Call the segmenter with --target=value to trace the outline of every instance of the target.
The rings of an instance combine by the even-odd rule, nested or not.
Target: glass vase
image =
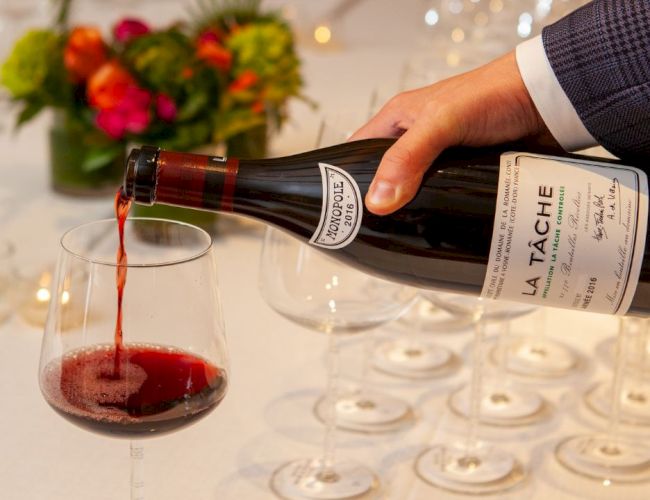
[[[107,196],[115,194],[122,181],[126,156],[126,146],[124,142],[112,140],[101,131],[76,120],[63,113],[57,113],[49,133],[49,152],[51,183],[52,189],[56,192],[70,196],[85,197]]]

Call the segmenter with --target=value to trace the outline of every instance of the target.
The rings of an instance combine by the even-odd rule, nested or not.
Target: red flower
[[[151,119],[150,107],[151,103],[151,93],[139,87],[131,75],[116,61],[108,61],[89,80],[87,88],[87,95],[90,105],[99,110],[96,119],[96,125],[112,138],[121,139],[127,132],[141,133],[149,126]]]
[[[202,60],[207,64],[225,72],[230,68],[232,60],[232,54],[224,47],[214,40],[207,39],[203,40],[199,39],[198,41],[197,54],[198,58]]]
[[[198,37],[198,43],[208,42],[212,42],[219,43],[222,41],[223,37],[220,31],[216,29],[210,28],[201,33]]]
[[[102,65],[92,76],[89,80],[86,91],[88,100],[90,105],[102,109],[108,109],[116,107],[123,99],[129,87],[135,87],[136,83],[132,76],[116,61],[109,61]]]
[[[255,113],[259,114],[264,112],[265,110],[265,106],[263,101],[262,100],[258,100],[251,105],[251,110]]]
[[[135,18],[124,18],[114,26],[113,33],[116,40],[123,43],[127,42],[135,38],[149,33],[151,30],[147,24],[140,20]]]
[[[96,125],[112,138],[117,140],[122,139],[126,132],[139,133],[143,132],[148,127],[151,117],[148,109],[128,109],[119,107],[109,110],[101,110],[96,117]]]
[[[168,122],[172,122],[175,120],[177,113],[177,108],[174,102],[170,97],[166,95],[161,93],[156,96],[156,112],[159,118],[164,121]]]
[[[122,98],[115,107],[102,109],[101,108],[96,117],[96,125],[114,139],[121,139],[126,132],[139,133],[143,132],[149,126],[151,119],[151,114],[149,110],[149,106],[151,101],[151,96],[149,92],[136,86],[130,86],[126,90]]]
[[[234,93],[244,91],[255,85],[259,81],[259,77],[253,70],[247,69],[242,72],[229,86],[229,91]]]
[[[106,47],[100,33],[96,28],[84,27],[76,27],[71,31],[64,49],[64,64],[74,81],[78,82],[82,82],[86,80],[104,64],[107,58],[107,52]]]

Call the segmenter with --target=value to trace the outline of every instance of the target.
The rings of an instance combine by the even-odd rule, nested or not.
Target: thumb
[[[437,156],[447,147],[454,143],[450,132],[452,128],[439,123],[433,124],[431,119],[419,119],[385,153],[375,175],[365,199],[366,205],[369,211],[378,215],[385,215],[393,212],[405,205],[414,197],[418,190],[423,176]]]

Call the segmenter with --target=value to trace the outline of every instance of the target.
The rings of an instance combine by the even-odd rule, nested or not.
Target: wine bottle
[[[127,161],[123,190],[134,202],[149,205],[158,203],[245,215],[276,226],[311,244],[329,250],[331,255],[365,272],[408,285],[572,309],[615,314],[650,314],[650,258],[646,248],[648,208],[648,179],[641,169],[602,159],[574,155],[556,156],[513,151],[511,146],[480,148],[453,148],[444,152],[429,168],[413,201],[389,216],[377,216],[365,210],[363,200],[384,152],[395,142],[391,139],[368,139],[280,158],[247,160],[173,152],[147,146],[132,150]]]

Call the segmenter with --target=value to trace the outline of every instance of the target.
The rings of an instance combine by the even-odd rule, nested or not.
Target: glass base
[[[417,328],[420,332],[425,334],[432,333],[447,333],[465,331],[474,323],[471,314],[453,314],[436,306],[427,299],[421,298],[397,321],[402,327]]]
[[[449,372],[455,357],[449,349],[431,343],[418,340],[409,340],[401,339],[381,343],[375,349],[372,361],[374,367],[382,372],[399,377],[413,379],[423,379],[440,377]]]
[[[559,463],[572,472],[591,478],[611,482],[637,482],[650,480],[650,448],[641,442],[624,439],[613,439],[604,435],[582,435],[567,438],[559,443],[555,450],[555,455]]]
[[[644,343],[640,343],[638,339],[633,338],[628,340],[627,355],[625,362],[625,368],[626,372],[633,374],[638,378],[650,379],[650,342]],[[614,368],[615,364],[617,341],[617,337],[613,336],[602,341],[596,347],[596,355],[605,365],[612,369]],[[647,352],[642,352],[644,348]]]
[[[356,462],[350,460],[338,462],[329,468],[324,468],[320,459],[303,459],[286,463],[274,472],[270,480],[270,486],[273,493],[280,498],[288,500],[305,500],[310,499],[325,500],[348,499],[352,498],[362,500],[376,498],[380,484],[376,475],[368,468]]]
[[[337,428],[355,432],[374,433],[380,433],[397,431],[413,424],[415,420],[415,414],[408,403],[400,399],[388,395],[375,392],[357,393],[345,395],[338,398],[335,405]],[[325,422],[329,403],[327,397],[322,397],[317,402],[313,411],[321,422]]]
[[[626,424],[641,426],[650,426],[650,384],[635,381],[624,382],[620,397],[620,421]],[[604,418],[608,418],[611,412],[611,405],[612,391],[611,384],[607,382],[602,382],[593,386],[585,395],[585,401],[588,407],[593,411]]]
[[[431,485],[458,493],[473,494],[492,494],[510,489],[521,483],[525,477],[524,468],[515,457],[504,451],[485,445],[477,447],[469,455],[464,447],[458,446],[437,445],[424,451],[416,460],[415,469],[418,476]]]
[[[563,344],[547,338],[522,337],[512,339],[507,351],[507,368],[509,372],[528,377],[552,378],[565,376],[578,366],[578,357],[571,349]],[[498,356],[498,345],[491,350],[491,359],[496,365]]]
[[[484,390],[480,410],[480,421],[489,425],[504,426],[530,425],[540,421],[547,417],[549,412],[549,405],[541,395],[533,391],[515,386],[505,386],[487,385]],[[468,387],[463,387],[451,394],[449,401],[449,406],[454,413],[468,419],[470,412],[470,396]]]

